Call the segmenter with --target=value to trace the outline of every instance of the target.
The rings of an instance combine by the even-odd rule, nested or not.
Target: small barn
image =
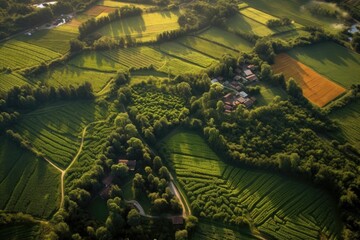
[[[119,158],[118,163],[121,163],[127,165],[127,167],[128,167],[130,171],[134,171],[136,167],[136,160],[128,160],[124,159],[120,159]]]

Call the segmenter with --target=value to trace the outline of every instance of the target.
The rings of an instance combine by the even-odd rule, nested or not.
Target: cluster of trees
[[[347,18],[347,15],[342,13],[339,8],[335,6],[331,6],[327,4],[326,3],[313,1],[313,2],[310,3],[306,5],[306,8],[311,14],[316,15],[328,17],[337,18]]]
[[[355,33],[357,34],[354,34],[351,41],[351,45],[354,50],[359,53],[360,53],[360,33]]]
[[[277,19],[272,19],[268,20],[266,24],[269,28],[273,28],[285,26],[288,26],[292,24],[292,20],[288,19],[290,18],[283,17],[285,18]]]
[[[79,26],[79,30],[80,38],[82,38],[91,33],[95,31],[105,25],[108,24],[113,21],[132,16],[142,15],[142,9],[138,8],[134,6],[124,6],[111,13],[110,13],[106,16],[105,16],[98,18],[92,18],[83,23]]]
[[[2,102],[2,106],[9,109],[28,110],[33,109],[38,106],[46,102],[61,100],[88,99],[93,99],[94,95],[93,94],[92,86],[88,81],[75,87],[70,85],[71,86],[60,86],[59,88],[43,86],[36,86],[26,85],[19,87],[17,86],[8,91],[0,100]]]

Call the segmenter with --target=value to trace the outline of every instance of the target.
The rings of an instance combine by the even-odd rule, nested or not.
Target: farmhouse
[[[109,197],[110,190],[112,185],[112,182],[114,177],[111,174],[109,175],[102,180],[102,182],[105,186],[101,191],[99,195],[101,196],[101,198],[105,199]]]
[[[124,159],[120,159],[119,158],[118,163],[121,163],[127,165],[127,167],[128,167],[130,171],[134,171],[136,166],[136,160],[128,160]]]
[[[174,225],[182,225],[184,222],[184,220],[182,216],[175,216],[171,218],[173,226]]]

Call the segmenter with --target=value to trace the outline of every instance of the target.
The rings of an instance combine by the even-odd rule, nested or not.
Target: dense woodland
[[[236,57],[225,55],[218,64],[200,74],[176,76],[160,85],[150,79],[146,82],[130,85],[132,73],[119,71],[111,81],[109,93],[101,97],[96,97],[91,85],[87,82],[79,86],[51,87],[45,85],[17,87],[0,96],[0,133],[9,137],[22,147],[38,155],[31,144],[10,129],[26,114],[44,105],[62,101],[87,100],[109,111],[103,123],[109,131],[102,133],[103,140],[99,145],[95,157],[89,165],[80,167],[84,174],[71,176],[75,181],[66,186],[64,204],[53,216],[42,234],[47,239],[184,239],[191,237],[201,216],[196,210],[193,216],[188,217],[182,226],[175,228],[167,218],[149,218],[142,215],[126,200],[121,184],[132,176],[132,188],[137,199],[144,197],[150,200],[150,214],[157,216],[181,215],[184,210],[169,186],[172,177],[165,160],[157,151],[156,144],[176,128],[187,129],[198,133],[205,138],[214,151],[228,163],[237,166],[245,166],[283,174],[321,187],[331,193],[337,200],[344,226],[342,233],[343,239],[360,239],[360,177],[359,173],[360,151],[349,143],[335,139],[329,134],[339,131],[338,126],[329,117],[329,113],[359,99],[360,85],[353,85],[348,93],[325,109],[316,108],[304,97],[301,89],[293,79],[287,79],[282,75],[273,73],[269,64],[273,64],[276,54],[298,47],[331,40],[341,43],[342,36],[335,36],[315,27],[307,27],[308,37],[301,37],[291,42],[268,38],[261,38],[251,35],[243,36],[255,44],[253,54],[241,53]],[[233,77],[233,69],[246,64],[252,64],[258,66],[260,81],[281,88],[286,94],[286,100],[276,96],[269,105],[248,109],[240,105],[232,113],[225,113],[222,97],[225,90],[218,85],[211,85],[211,78],[215,76]],[[73,0],[63,0],[53,7],[37,10],[29,5],[30,1],[0,0],[0,38],[49,21],[56,15],[84,9],[95,1]],[[174,39],[207,26],[222,26],[227,18],[237,13],[237,1],[194,1],[186,6],[184,12],[179,18],[180,30],[162,33],[157,38],[158,42]],[[142,14],[142,10],[135,7],[123,7],[108,16],[97,19],[93,18],[80,25],[80,40],[72,40],[70,57],[84,50],[94,50],[130,47],[135,44],[132,39],[121,39],[115,43],[110,40],[101,42],[89,40],[89,35],[105,24],[126,17]],[[107,200],[108,215],[105,222],[94,220],[87,210],[91,201],[103,188],[102,180],[109,176],[114,178]],[[38,223],[33,217],[23,214],[0,213],[0,225],[20,223]],[[52,64],[28,69],[22,73],[28,76],[34,76],[47,70]],[[138,161],[136,171],[132,174],[127,166],[117,162],[121,158]],[[286,26],[292,23],[289,18],[267,22],[268,27]],[[167,6],[170,1],[140,0],[135,2]],[[352,47],[359,52],[359,34],[353,38]],[[246,91],[256,93],[260,89],[250,86]]]

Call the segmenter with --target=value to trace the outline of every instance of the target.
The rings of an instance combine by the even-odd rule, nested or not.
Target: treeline
[[[270,28],[282,27],[283,26],[288,26],[292,24],[292,20],[288,19],[290,18],[283,17],[285,18],[277,19],[271,19],[266,22],[266,25]]]
[[[142,14],[142,10],[141,9],[134,6],[124,6],[111,13],[110,13],[106,16],[101,17],[97,19],[96,18],[92,18],[81,24],[79,27],[80,38],[83,38],[91,33],[92,33],[103,26],[107,25],[108,24],[113,21],[132,16],[137,16]]]

